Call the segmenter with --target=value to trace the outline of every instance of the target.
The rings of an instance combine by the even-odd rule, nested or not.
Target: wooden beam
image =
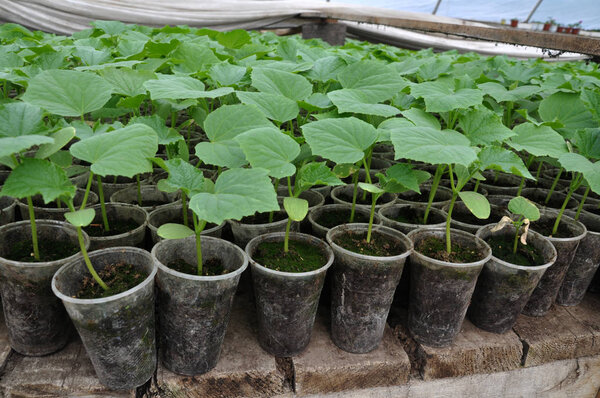
[[[542,48],[600,56],[600,39],[577,35],[535,31],[506,27],[487,27],[472,25],[444,23],[400,18],[380,16],[373,16],[345,11],[331,10],[333,11],[313,12],[300,14],[300,18],[327,18],[391,26],[401,28],[428,32],[445,33],[465,37],[505,43],[538,47]]]

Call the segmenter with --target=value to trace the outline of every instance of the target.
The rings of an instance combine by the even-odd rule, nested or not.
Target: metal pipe
[[[438,10],[439,7],[442,0],[438,0],[432,13],[434,16]]]
[[[538,0],[537,2],[531,11],[528,16],[525,20],[524,22],[528,23],[533,15],[536,11],[543,0]]]

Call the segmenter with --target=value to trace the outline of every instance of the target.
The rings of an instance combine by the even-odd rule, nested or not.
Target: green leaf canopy
[[[254,129],[239,135],[236,138],[246,157],[252,167],[265,169],[269,171],[269,175],[276,178],[281,178],[293,175],[296,171],[296,167],[292,163],[296,157],[300,154],[300,145],[292,138],[284,134],[278,129],[274,127]]]

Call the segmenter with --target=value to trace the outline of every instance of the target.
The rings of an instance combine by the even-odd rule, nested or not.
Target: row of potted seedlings
[[[38,142],[7,142],[13,167],[0,192],[3,196],[24,200],[23,220],[0,228],[3,303],[12,348],[25,355],[45,355],[67,344],[69,324],[64,307],[80,334],[101,381],[112,389],[130,388],[145,383],[155,368],[153,280],[157,280],[162,360],[169,369],[182,374],[204,374],[217,364],[231,305],[242,271],[251,263],[261,346],[275,356],[292,356],[302,352],[308,343],[326,271],[332,265],[331,339],[343,350],[359,353],[373,350],[380,343],[387,315],[406,260],[410,256],[410,297],[408,327],[417,341],[434,346],[448,346],[457,335],[470,302],[470,318],[479,328],[500,333],[510,329],[521,310],[536,317],[546,313],[558,295],[560,304],[578,304],[598,264],[594,236],[575,218],[582,218],[595,228],[596,218],[583,204],[595,181],[593,164],[579,153],[569,152],[562,136],[547,130],[538,140],[532,139],[533,124],[523,125],[507,144],[526,153],[529,167],[555,175],[548,192],[524,186],[537,183],[521,159],[508,149],[484,146],[477,151],[460,132],[419,124],[416,109],[401,118],[390,119],[378,129],[354,117],[313,121],[301,127],[309,152],[251,107],[232,104],[210,114],[204,125],[208,137],[231,130],[232,118],[255,119],[252,124],[237,123],[236,143],[251,168],[232,167],[212,173],[180,157],[157,157],[159,137],[150,126],[138,123],[70,144],[68,152],[60,150],[75,136],[74,128],[61,129],[51,135],[34,137]],[[158,174],[157,189],[178,203],[154,210],[149,217],[138,205],[106,203],[104,186],[122,177],[132,179],[132,188],[111,194],[114,199],[131,192],[131,200],[141,204],[157,191],[142,183],[144,172]],[[329,197],[338,204],[323,206],[318,198],[309,217],[318,238],[296,232],[309,210],[309,194],[314,186],[333,187]],[[143,246],[146,220],[166,209],[176,209],[172,217],[182,222],[157,225],[152,254],[133,246]],[[76,203],[76,187],[56,159],[58,154],[78,159],[88,178]],[[375,172],[371,167],[379,163],[375,145],[386,147],[391,142],[400,161],[380,161],[384,167]],[[238,246],[207,234],[228,220]],[[41,219],[56,209],[70,224]],[[580,153],[588,153],[587,140],[575,141]],[[258,222],[238,234],[247,216]],[[511,167],[498,167],[498,155],[506,156]],[[49,208],[42,210],[33,204],[37,194]],[[468,223],[452,219],[454,212],[466,214]],[[501,224],[480,227],[479,218],[493,224],[503,214]],[[585,182],[580,203],[571,198]],[[573,174],[571,180],[560,180],[564,168]],[[551,198],[558,198],[559,211],[549,208]],[[515,180],[500,170],[519,171]],[[62,300],[63,306],[50,293],[50,280],[54,294]],[[110,241],[113,232],[124,240]],[[540,204],[542,212],[523,195]],[[579,242],[586,251],[576,255]],[[546,169],[542,162],[561,166]],[[259,118],[266,125],[254,127]],[[433,222],[435,228],[420,228]],[[151,159],[161,170],[153,170]]]

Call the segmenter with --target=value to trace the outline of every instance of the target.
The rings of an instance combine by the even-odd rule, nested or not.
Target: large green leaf
[[[297,102],[281,95],[259,92],[237,91],[236,94],[242,103],[258,107],[268,118],[282,123],[297,117],[299,112],[299,108]]]
[[[448,84],[438,81],[433,82],[427,82],[411,85],[411,95],[417,98],[424,98],[427,112],[447,112],[455,109],[466,108],[481,104],[483,99],[481,90],[463,88],[455,91]]]
[[[326,57],[320,58],[315,61],[312,68],[306,74],[306,76],[313,80],[321,82],[326,82],[330,80],[334,80],[340,71],[346,67],[346,63],[338,56],[332,55]]]
[[[170,128],[166,126],[165,120],[157,114],[151,116],[147,116],[135,117],[131,118],[129,124],[144,124],[150,127],[154,130],[158,137],[158,145],[166,145],[171,144],[184,139],[182,135],[177,132],[174,128]]]
[[[251,37],[248,32],[242,29],[237,29],[226,32],[219,32],[216,37],[218,42],[225,47],[235,49],[241,48],[242,46],[251,42]]]
[[[266,170],[256,169],[232,169],[224,172],[219,176],[215,184],[213,193],[205,192],[194,195],[190,201],[190,207],[200,219],[220,225],[225,220],[238,220],[245,216],[249,216],[257,212],[266,212],[279,210],[276,193]]]
[[[401,112],[404,117],[412,122],[414,125],[419,126],[430,127],[439,130],[442,128],[437,118],[433,115],[422,110],[418,108],[412,108]],[[381,124],[378,128],[382,128]]]
[[[203,84],[200,80],[190,77],[183,76],[179,77],[174,77],[155,80],[149,80],[144,83],[144,87],[150,92],[150,95],[153,100],[160,99],[185,99],[208,98],[215,98],[229,94],[233,92],[232,87],[224,87],[213,90],[206,91]]]
[[[45,109],[52,113],[62,116],[79,116],[100,109],[111,98],[112,87],[102,78],[90,72],[82,72],[70,70],[48,70],[40,73],[30,80],[29,85],[22,99],[27,102]]]
[[[235,168],[241,167],[247,164],[247,161],[244,153],[235,140],[231,139],[232,140],[227,140],[211,142],[201,142],[195,146],[195,154],[202,162],[220,167]]]
[[[558,159],[558,161],[565,170],[571,172],[577,172],[582,173],[585,179],[593,192],[600,192],[600,163],[593,163],[582,155],[575,153],[563,153]]]
[[[73,139],[75,136],[76,130],[72,127],[66,127],[51,134],[50,137],[55,141],[52,143],[44,144],[40,146],[36,153],[35,158],[47,158],[57,152]]]
[[[46,129],[43,123],[43,111],[38,107],[21,101],[4,104],[0,106],[0,137],[14,137],[38,133]]]
[[[600,159],[600,128],[598,129],[586,129],[578,131],[575,138],[575,143],[580,154],[590,159]]]
[[[282,95],[293,100],[303,100],[309,97],[312,93],[312,86],[306,78],[300,75],[288,72],[267,68],[253,69],[251,76],[252,80],[252,86],[263,92]]]
[[[301,192],[311,188],[316,185],[327,185],[329,186],[344,185],[344,182],[338,178],[334,172],[326,165],[326,162],[311,162],[302,166],[298,171],[296,177],[296,185]],[[347,165],[351,167],[355,165]]]
[[[146,95],[146,90],[143,84],[147,81],[157,79],[154,72],[142,70],[136,70],[128,68],[105,68],[100,74],[112,87],[114,93],[132,97],[140,95]]]
[[[289,218],[295,221],[299,222],[303,220],[308,212],[308,201],[304,199],[295,197],[285,197],[283,203],[284,208]]]
[[[171,54],[171,59],[176,65],[174,68],[175,71],[186,73],[195,73],[209,69],[210,65],[220,62],[219,60],[208,46],[190,42],[182,42]],[[170,47],[165,50],[169,51]],[[164,45],[168,43],[160,43]]]
[[[266,127],[273,127],[273,125],[259,109],[252,105],[237,104],[235,105],[225,105],[218,108],[207,116],[204,123],[204,129],[208,137],[212,141],[225,141],[230,140],[242,133],[255,128]]]
[[[159,165],[168,172],[168,177],[159,181],[157,185],[160,190],[171,193],[180,190],[185,193],[188,197],[205,190],[206,183],[205,178],[201,170],[186,162],[181,159],[170,159],[172,160],[159,161]]]
[[[376,130],[373,126],[354,117],[346,118],[326,119],[313,122],[303,125],[302,129],[304,136],[314,155],[321,156],[336,163],[354,163],[364,158],[364,151],[376,142],[378,135]]]
[[[483,93],[492,97],[498,102],[513,101],[513,102],[518,100],[528,98],[542,90],[539,86],[528,85],[517,87],[511,90],[506,89],[503,85],[493,82],[486,82],[478,85],[478,86],[483,92]]]
[[[414,170],[410,165],[402,163],[398,163],[387,169],[385,174],[378,173],[379,183],[382,188],[387,192],[391,192],[398,193],[410,190],[420,193],[419,185],[427,180],[432,176],[428,172],[420,170]]]
[[[510,138],[506,143],[518,151],[524,150],[535,156],[549,156],[557,158],[562,154],[568,151],[564,138],[549,126],[537,126],[531,123],[524,123],[514,127],[513,132],[517,134]]]
[[[548,122],[558,121],[567,128],[572,129],[598,127],[598,122],[594,120],[593,115],[587,109],[584,103],[580,98],[579,94],[561,92],[557,92],[541,101],[539,107],[539,114],[543,121]]]
[[[238,142],[251,166],[255,168],[262,168],[268,170],[270,177],[281,178],[293,175],[296,171],[296,167],[292,163],[296,157],[300,154],[300,146],[294,139],[283,133],[277,128],[272,127],[270,128],[260,128],[251,130],[236,137],[236,141]]]
[[[54,143],[54,140],[50,137],[38,135],[25,135],[27,136],[13,137],[6,137],[0,138],[0,158],[14,154],[19,153],[24,150],[28,149],[35,145],[52,144]]]
[[[137,174],[152,171],[152,165],[149,159],[156,154],[158,147],[157,135],[153,129],[143,124],[135,124],[107,133],[95,136],[71,145],[70,152],[74,157],[91,163],[91,170],[96,174],[103,176],[110,175],[132,177]]]
[[[540,214],[539,210],[535,204],[529,200],[521,196],[518,196],[511,199],[508,204],[508,208],[513,214],[518,215],[522,215],[527,219],[532,222],[537,220],[540,218]]]
[[[76,188],[68,179],[65,172],[61,167],[43,159],[24,158],[20,164],[14,169],[4,183],[0,192],[0,196],[8,196],[21,199],[30,196],[41,194],[45,203],[49,203],[61,196],[72,197],[75,193]]]
[[[476,108],[467,110],[459,116],[459,126],[474,145],[490,145],[497,142],[500,143],[516,134],[503,124],[499,116],[485,107],[481,106]]]
[[[348,89],[354,89],[361,92],[368,103],[378,103],[390,99],[408,85],[408,81],[403,78],[398,74],[389,66],[382,62],[369,60],[365,60],[351,64],[339,73],[338,79],[343,88]]]
[[[355,89],[342,89],[329,92],[327,95],[338,109],[340,113],[355,113],[373,115],[388,117],[393,116],[399,113],[398,109],[392,106],[384,104],[371,103],[371,99],[366,93],[361,90]]]
[[[396,158],[403,158],[426,162],[433,164],[460,164],[467,166],[477,159],[477,153],[470,143],[469,139],[463,135],[453,130],[439,130],[428,127],[405,127],[391,130],[391,140],[395,148]]]
[[[234,65],[225,62],[217,64],[213,65],[209,72],[211,79],[222,86],[231,86],[241,81],[244,77],[248,69],[242,66]]]
[[[459,192],[459,197],[470,211],[474,215],[478,218],[483,219],[487,219],[490,215],[491,210],[490,205],[486,197],[479,193],[466,191],[464,192]]]
[[[480,163],[480,170],[492,169],[514,174],[521,177],[532,179],[534,178],[530,173],[520,157],[518,155],[511,151],[498,146],[489,146],[482,149],[478,155]]]

